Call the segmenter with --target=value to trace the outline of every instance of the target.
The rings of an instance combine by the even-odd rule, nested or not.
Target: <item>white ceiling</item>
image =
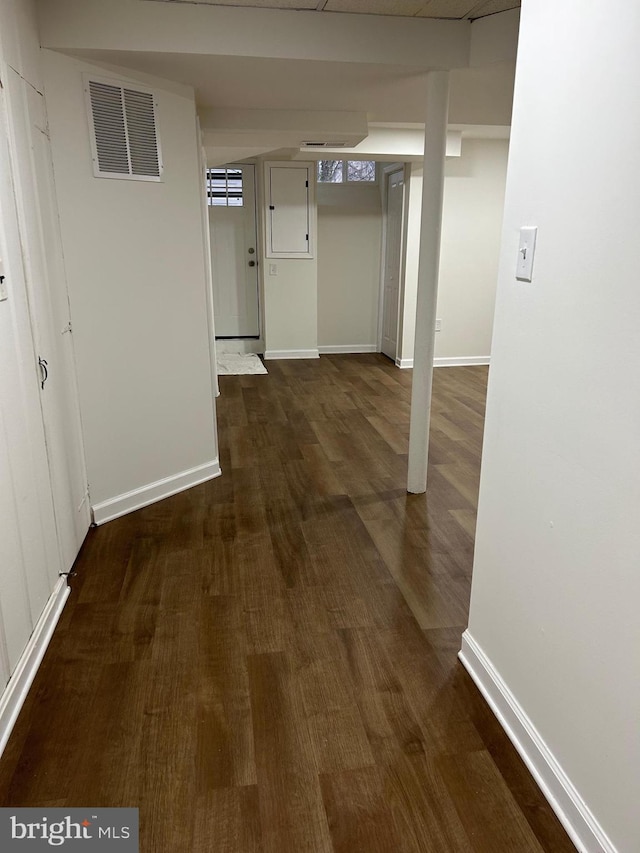
[[[248,7],[361,14],[389,15],[393,16],[450,19],[473,19],[520,7],[520,0],[162,0],[166,2],[183,2],[210,5]]]
[[[127,68],[193,86],[199,107],[274,110],[332,110],[367,113],[369,121],[398,122],[424,122],[424,105],[425,69],[406,67],[252,57],[220,56],[123,51],[75,50],[68,52],[86,60]],[[513,66],[497,63],[487,68],[453,70],[451,74],[452,85],[450,107],[451,121],[468,124],[508,124],[513,83]]]
[[[74,51],[75,55],[88,59],[126,67],[195,87],[198,105],[223,108],[332,110],[366,112],[374,119],[386,121],[423,121],[425,70],[392,66],[251,57],[217,56],[110,51]]]

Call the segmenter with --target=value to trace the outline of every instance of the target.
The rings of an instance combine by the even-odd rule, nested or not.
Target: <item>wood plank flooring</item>
[[[142,853],[460,853],[569,853],[573,846],[456,657],[467,618],[485,397],[486,367],[438,369],[435,376],[428,497],[405,494],[411,377],[378,354],[268,363],[269,376],[222,377],[218,408],[222,477],[92,531],[77,562],[73,592],[0,765],[0,805],[31,806],[139,806]]]

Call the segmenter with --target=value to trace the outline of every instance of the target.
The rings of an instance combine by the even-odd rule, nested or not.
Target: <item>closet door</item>
[[[61,565],[66,572],[73,564],[90,523],[89,508],[74,364],[72,334],[53,177],[44,98],[9,67],[5,82],[9,111],[9,142],[13,177],[16,190],[18,221],[35,353],[40,372],[39,391],[46,438]]]
[[[267,210],[266,227],[266,256],[272,258],[312,258],[314,250],[312,236],[315,229],[314,214],[314,172],[311,164],[297,163],[265,163],[265,170]]]
[[[13,670],[48,599],[62,569],[60,559],[40,397],[37,357],[34,348],[9,154],[4,90],[0,88],[0,273],[4,278],[0,299],[0,661],[0,670],[4,681]]]

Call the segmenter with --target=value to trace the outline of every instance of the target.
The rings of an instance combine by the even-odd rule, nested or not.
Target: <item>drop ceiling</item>
[[[520,7],[520,0],[164,0],[164,2],[183,2],[207,5],[248,7],[360,14],[389,15],[393,16],[450,19],[474,19]]]

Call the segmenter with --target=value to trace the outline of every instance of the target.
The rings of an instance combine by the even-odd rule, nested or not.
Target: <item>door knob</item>
[[[249,267],[255,267],[256,265],[255,261],[252,260],[248,262]]]

